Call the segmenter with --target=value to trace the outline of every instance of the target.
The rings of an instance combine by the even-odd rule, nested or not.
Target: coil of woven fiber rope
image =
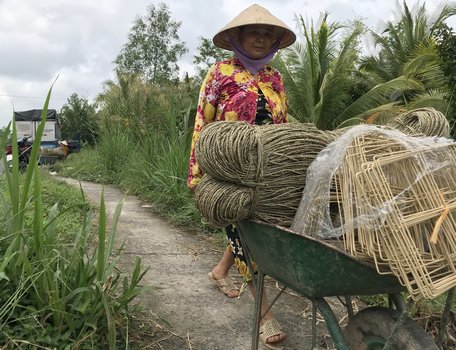
[[[318,129],[314,125],[297,123],[258,126],[240,122],[218,122],[206,126],[199,137],[195,150],[199,166],[207,176],[197,188],[196,197],[196,204],[202,215],[215,225],[222,226],[248,218],[256,218],[268,222],[285,226],[290,225],[301,198],[305,183],[307,168],[321,150],[334,140],[334,136]],[[236,215],[227,207],[232,205],[249,207],[236,210]],[[223,201],[221,193],[227,196]]]

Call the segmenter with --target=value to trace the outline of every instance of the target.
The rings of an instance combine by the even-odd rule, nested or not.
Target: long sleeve
[[[215,65],[213,65],[208,72],[202,84],[200,91],[197,108],[197,112],[195,120],[194,128],[191,145],[191,149],[189,163],[189,168],[187,182],[189,189],[194,189],[202,177],[202,173],[198,166],[195,156],[195,146],[201,131],[205,125],[214,121],[216,113],[216,104],[218,97],[219,85],[214,78],[215,70]]]

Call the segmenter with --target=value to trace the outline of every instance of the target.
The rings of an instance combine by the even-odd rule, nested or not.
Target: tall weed
[[[170,98],[170,106],[165,116],[167,133],[160,132],[156,132],[150,135],[147,140],[150,151],[148,161],[142,170],[142,175],[150,185],[148,187],[157,194],[159,200],[167,202],[176,206],[182,206],[189,198],[186,183],[188,164],[190,139],[189,122],[192,109],[188,108],[183,112],[177,109],[177,101]]]
[[[105,83],[105,91],[99,95],[97,100],[102,107],[100,114],[101,126],[104,130],[119,126],[124,130],[127,130],[135,139],[139,139],[146,134],[151,129],[156,129],[161,127],[162,122],[162,115],[166,108],[167,99],[165,94],[159,87],[146,83],[138,76],[126,74],[117,73],[117,83],[113,81],[109,81]]]
[[[146,271],[142,268],[140,258],[135,259],[133,272],[130,277],[123,277],[116,267],[119,256],[115,247],[117,222],[120,216],[121,204],[116,209],[111,230],[108,230],[103,196],[100,205],[100,216],[97,224],[98,232],[93,231],[93,215],[88,209],[83,195],[72,205],[61,206],[57,202],[49,208],[47,203],[51,200],[44,195],[41,176],[36,162],[31,161],[24,175],[20,174],[17,163],[17,147],[13,147],[13,164],[11,172],[5,171],[1,178],[0,243],[0,333],[0,349],[31,348],[83,349],[106,348],[115,349],[122,336],[130,311],[128,306],[141,291],[140,282]],[[66,214],[74,215],[77,211],[82,214],[80,229],[65,235],[58,221]],[[50,91],[43,110],[42,121],[38,128],[31,159],[37,159],[37,152],[45,122],[46,113]],[[16,126],[13,120],[12,129],[12,140],[16,139]],[[1,147],[5,146],[7,137],[3,137]],[[6,169],[6,161],[2,158]]]
[[[120,126],[116,126],[109,129],[104,129],[102,132],[102,137],[96,147],[98,152],[98,161],[102,171],[104,172],[110,181],[117,184],[121,181],[120,174],[128,161],[131,153],[137,146],[132,142],[132,138],[128,132],[124,132]]]
[[[105,172],[104,168],[99,161],[99,154],[96,147],[83,147],[80,152],[71,154],[63,161],[57,161],[53,166],[53,170],[57,171],[62,176],[76,178],[82,180],[92,181],[104,183],[108,182],[104,176]]]
[[[182,195],[187,192],[186,185],[186,170],[188,166],[188,156],[186,152],[182,152],[182,144],[168,140],[164,140],[159,146],[159,154],[150,162],[145,164],[142,173],[145,179],[149,184],[149,188],[157,193],[159,199],[164,201],[166,197],[169,202],[181,203]]]

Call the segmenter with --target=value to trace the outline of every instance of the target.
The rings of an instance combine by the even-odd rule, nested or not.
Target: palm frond
[[[338,31],[345,27],[336,23],[328,23],[326,14],[323,18],[318,29],[308,28],[301,16],[301,22],[303,29],[304,43],[293,45],[289,50],[284,50],[278,61],[283,77],[289,99],[290,113],[301,121],[314,123],[321,127],[328,127],[332,122],[332,118],[326,117],[337,115],[345,106],[350,97],[348,92],[351,86],[351,77],[355,69],[358,53],[356,47],[360,34],[364,31],[361,23],[356,23],[345,38],[341,45],[337,39]]]
[[[395,93],[409,90],[422,91],[423,87],[419,81],[403,76],[402,76],[392,80],[376,86],[354,102],[348,107],[337,117],[336,122],[338,124],[343,123],[345,120],[353,118],[361,118],[367,114],[372,110],[381,106],[391,103],[392,95]]]
[[[424,93],[419,94],[407,105],[407,109],[409,110],[426,107],[432,107],[444,114],[448,112],[449,104],[447,98],[447,93],[445,93],[440,90],[429,90]]]
[[[315,105],[313,114],[315,118],[314,123],[320,128],[327,129],[332,127],[334,118],[346,105],[350,98],[349,93],[353,83],[351,78],[355,69],[354,61],[356,62],[358,54],[356,47],[359,37],[363,31],[363,27],[358,23],[353,30],[344,41],[342,48],[337,57],[331,63],[330,68],[326,73],[320,86],[319,93],[320,98],[317,104]]]
[[[431,18],[431,26],[430,31],[432,32],[429,34],[433,35],[435,30],[439,27],[449,18],[456,15],[456,5],[455,1],[450,3],[444,3],[440,10],[440,11],[437,15],[433,16],[431,16],[436,18]]]
[[[414,51],[411,58],[406,62],[404,64],[403,71],[405,75],[412,76],[419,80],[424,84],[425,88],[430,90],[435,89],[446,89],[448,86],[448,79],[444,74],[441,67],[439,54],[437,48],[433,42],[418,45]]]
[[[337,126],[337,128],[342,128],[347,126],[361,124],[365,123],[372,124],[382,124],[385,117],[389,118],[398,114],[404,110],[395,102],[389,103],[372,108],[354,117],[347,119]]]

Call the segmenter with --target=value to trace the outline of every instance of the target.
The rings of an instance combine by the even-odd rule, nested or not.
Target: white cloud
[[[101,92],[103,82],[113,78],[113,62],[127,38],[128,33],[136,16],[144,15],[148,6],[158,4],[160,0],[137,0],[133,1],[121,0],[81,0],[77,1],[65,0],[0,0],[0,54],[2,58],[0,66],[0,127],[6,125],[11,119],[13,109],[18,110],[41,108],[48,90],[55,78],[59,76],[54,86],[50,108],[60,109],[70,95],[76,93],[80,96],[92,99]],[[267,8],[292,28],[297,29],[296,15],[302,15],[304,19],[317,22],[322,13],[329,11],[331,21],[344,21],[358,16],[364,19],[366,23],[374,28],[379,21],[392,19],[396,1],[372,0],[321,0],[317,2],[309,0],[259,0],[255,1],[235,0],[210,1],[204,0],[167,0],[173,19],[182,22],[179,34],[189,50],[180,63],[181,75],[186,71],[193,73],[192,61],[198,45],[200,36],[210,38],[230,20],[241,11],[253,3],[257,3]],[[425,3],[431,11],[442,2],[436,0]],[[456,28],[455,19],[450,24]]]

